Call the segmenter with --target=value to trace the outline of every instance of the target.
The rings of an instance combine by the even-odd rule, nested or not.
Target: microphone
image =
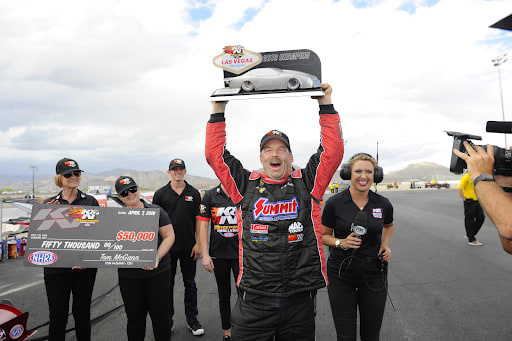
[[[354,232],[357,236],[358,238],[362,239],[362,236],[366,234],[367,232],[367,227],[366,229],[367,221],[367,217],[366,213],[362,212],[358,212],[351,226],[351,232]],[[355,253],[357,249],[353,249],[353,253]]]
[[[486,127],[486,132],[503,133],[512,133],[512,122],[510,121],[488,121]]]

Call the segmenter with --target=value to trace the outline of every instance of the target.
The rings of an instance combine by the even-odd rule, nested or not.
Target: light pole
[[[34,172],[38,170],[38,169],[37,165],[33,164],[31,164],[30,166],[29,164],[29,169],[32,169],[32,199],[36,198],[35,197],[35,185]]]
[[[500,93],[502,112],[502,120],[505,121],[504,105],[503,100],[502,88],[501,79],[501,73],[500,66],[508,60],[506,57],[507,53],[504,54],[499,56],[492,60],[493,64],[493,65],[498,67],[499,83],[500,89]],[[507,147],[507,138],[506,134],[504,134],[505,142],[505,150]]]

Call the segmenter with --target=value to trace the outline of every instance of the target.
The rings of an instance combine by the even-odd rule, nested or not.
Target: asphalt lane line
[[[0,297],[5,297],[6,295],[21,291],[32,287],[44,283],[43,279],[32,283],[16,287],[16,288],[9,290],[8,290],[4,292],[0,292]]]

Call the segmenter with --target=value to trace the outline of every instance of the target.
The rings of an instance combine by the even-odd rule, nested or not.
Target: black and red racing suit
[[[320,202],[327,186],[342,160],[344,148],[341,132],[339,116],[332,105],[320,105],[321,142],[317,152],[311,156],[305,168],[296,169],[281,180],[274,180],[257,171],[251,172],[243,168],[241,162],[229,153],[225,146],[226,138],[224,113],[213,113],[207,125],[205,155],[208,162],[224,186],[237,207],[237,217],[239,234],[239,275],[237,284],[241,290],[265,296],[286,297],[302,292],[318,289],[327,285],[325,258],[323,251]]]

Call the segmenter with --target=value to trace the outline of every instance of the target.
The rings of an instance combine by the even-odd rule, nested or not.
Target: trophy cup
[[[216,90],[210,97],[210,101],[223,101],[241,99],[300,96],[322,96],[323,92],[320,86],[321,82],[321,63],[319,58],[313,51],[305,49],[256,53],[245,49],[242,45],[225,46],[223,52],[213,59],[214,65],[224,70],[224,88]]]

